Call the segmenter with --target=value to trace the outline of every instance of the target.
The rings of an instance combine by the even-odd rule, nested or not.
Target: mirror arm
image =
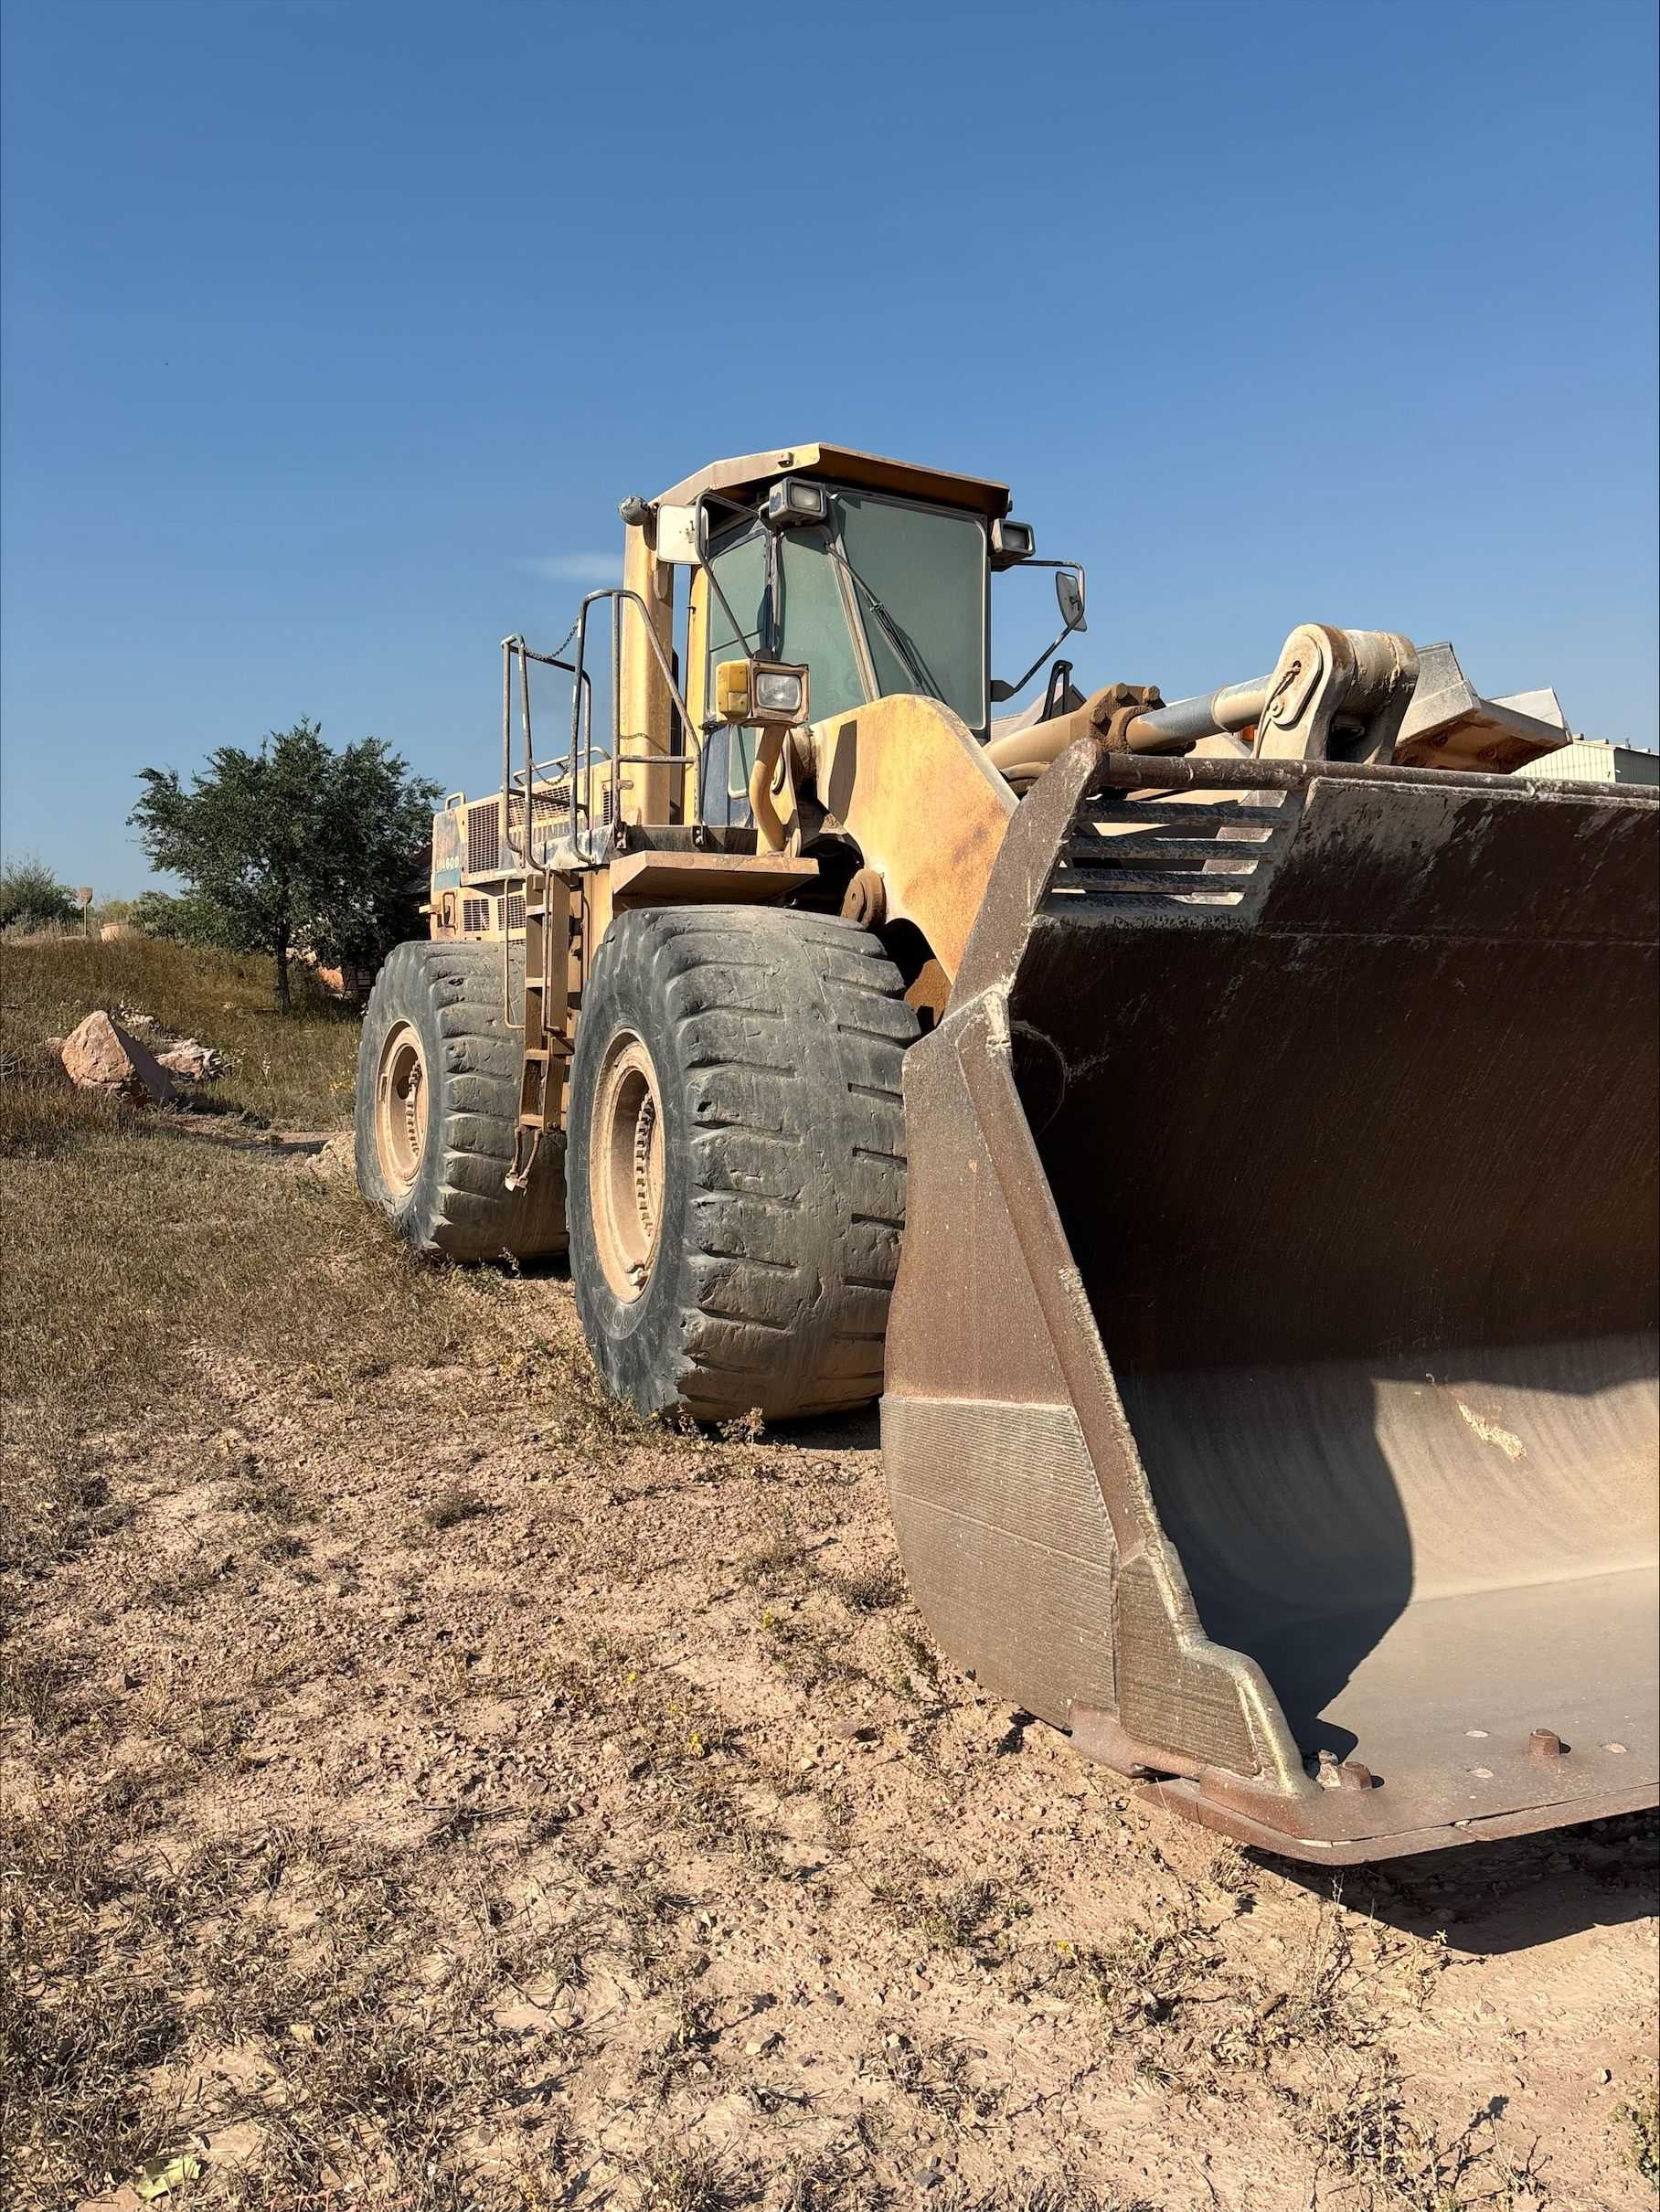
[[[1071,633],[1069,624],[1038,657],[1021,677],[1007,689],[1006,697],[1012,699],[1018,694],[1059,649]]]
[[[1040,654],[1020,678],[1002,692],[1003,700],[1012,699],[1019,693],[1071,633],[1083,631],[1084,625],[1081,620],[1077,624],[1068,622],[1055,641]],[[1080,613],[1087,601],[1087,584],[1086,572],[1081,562],[1061,558],[1033,558],[1016,564],[1024,569],[1036,567],[1070,570],[1078,577]]]

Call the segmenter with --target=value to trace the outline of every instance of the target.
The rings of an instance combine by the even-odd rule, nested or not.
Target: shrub
[[[80,910],[69,888],[59,881],[40,859],[31,856],[7,860],[0,869],[0,929],[37,930],[77,922]]]

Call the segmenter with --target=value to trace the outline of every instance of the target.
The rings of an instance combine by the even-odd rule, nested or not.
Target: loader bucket
[[[942,1025],[906,1056],[909,1224],[889,1326],[882,1442],[905,1568],[941,1643],[989,1687],[1055,1724],[1182,1812],[1242,1839],[1325,1864],[1366,1859],[1586,1819],[1653,1803],[1656,1793],[1656,804],[1654,793],[1459,772],[1307,761],[1138,760],[1081,743],[1053,763],[1013,817]]]

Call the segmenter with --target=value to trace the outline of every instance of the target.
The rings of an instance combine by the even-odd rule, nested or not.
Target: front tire
[[[899,1063],[919,1031],[899,975],[874,936],[836,918],[742,905],[649,909],[619,915],[599,948],[585,990],[573,1065],[568,1169],[572,1283],[588,1341],[608,1388],[645,1413],[682,1410],[703,1421],[737,1418],[754,1409],[771,1419],[852,1408],[880,1396],[887,1313],[904,1220],[905,1160]]]
[[[427,941],[402,943],[387,958],[370,994],[359,1046],[355,1112],[355,1149],[358,1188],[416,1250],[463,1260],[536,1256],[562,1250],[565,1243],[562,1144],[557,1133],[545,1134],[527,1187],[510,1193],[503,1182],[513,1157],[521,1038],[503,1019],[503,949],[498,945]]]

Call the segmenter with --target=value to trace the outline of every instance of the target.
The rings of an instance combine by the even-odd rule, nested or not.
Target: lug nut
[[[1364,1763],[1351,1760],[1342,1763],[1338,1769],[1338,1781],[1341,1788],[1352,1791],[1366,1791],[1374,1787],[1374,1778],[1371,1771]]]
[[[1528,1756],[1536,1761],[1548,1762],[1564,1755],[1566,1748],[1559,1735],[1553,1730],[1542,1728],[1532,1730],[1528,1741]]]

